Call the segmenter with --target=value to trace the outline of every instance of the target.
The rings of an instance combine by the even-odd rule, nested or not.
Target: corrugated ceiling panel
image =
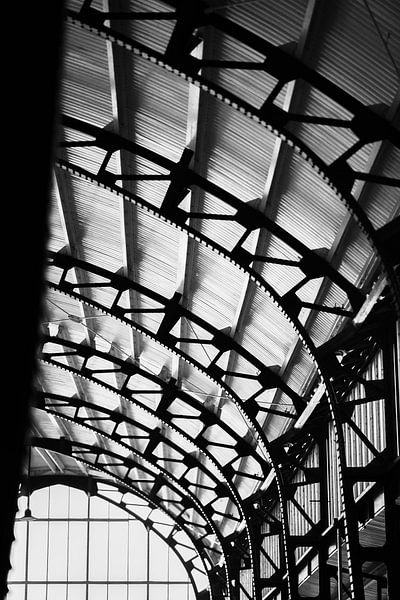
[[[284,228],[296,237],[311,249],[330,247],[347,212],[346,208],[334,193],[309,165],[299,157],[293,155],[290,167],[290,175],[287,181],[287,186],[282,194],[280,203],[277,212],[276,221]]]
[[[323,125],[307,124],[296,125],[295,123],[291,123],[290,128],[313,151],[329,165],[348,148],[358,141],[358,137],[353,132],[348,129]],[[330,98],[314,89],[304,90],[302,98],[302,111],[308,115],[330,118],[351,120],[352,115],[345,110]],[[364,148],[357,153],[353,160],[354,168],[358,170],[363,170],[367,160],[369,152],[369,148]]]
[[[118,27],[125,32],[129,32],[135,40],[145,44],[151,48],[159,52],[163,52],[167,45],[175,24],[175,20],[155,20],[128,22],[114,20],[112,24],[118,31]],[[124,10],[128,12],[144,12],[148,11],[153,12],[173,12],[173,8],[166,3],[155,0],[125,0],[126,8],[124,5]]]
[[[76,216],[75,226],[77,231],[77,236],[80,241],[81,257],[85,260],[98,265],[113,272],[118,270],[122,265],[121,245],[120,198],[111,193],[95,185],[82,180],[74,176],[71,180],[73,185],[75,202]],[[91,227],[86,227],[89,222]]]
[[[240,340],[243,346],[266,365],[282,365],[285,359],[287,353],[297,335],[293,328],[275,303],[261,290],[252,283],[253,289],[253,299],[248,312],[248,319],[245,326],[240,332]]]
[[[167,368],[167,372],[170,372],[172,363],[174,359],[171,353],[161,345],[149,338],[141,337],[141,342],[140,365],[141,367],[154,374],[159,375],[163,367]]]
[[[378,229],[384,225],[400,213],[400,192],[398,188],[374,184],[368,184],[366,192],[369,201],[366,203],[365,208],[367,215],[370,219],[374,227]],[[388,177],[398,178],[400,171],[400,149],[390,147],[385,151],[382,167],[383,174]]]
[[[201,403],[205,402],[207,399],[212,398],[219,397],[219,388],[217,384],[206,376],[197,370],[184,363],[181,363],[181,368],[180,372],[181,376],[183,389],[189,391]],[[195,350],[191,350],[190,354],[195,356]]]
[[[207,121],[203,125],[209,133],[204,141],[204,151],[207,157],[207,176],[210,180],[244,201],[248,201],[262,196],[274,146],[275,139],[272,134],[231,107],[225,105],[212,98],[208,100]]]
[[[233,321],[241,290],[246,278],[244,274],[233,265],[208,248],[199,244],[192,269],[193,277],[190,286],[191,297],[187,306],[218,329],[229,327]]]
[[[349,281],[357,285],[362,285],[365,280],[366,269],[369,265],[369,261],[377,259],[375,253],[366,237],[358,228],[352,231],[351,239],[346,244],[346,252],[339,257],[337,267],[340,273],[344,275]]]
[[[232,93],[241,98],[245,98],[248,103],[254,107],[259,108],[273,89],[277,81],[276,79],[263,70],[245,69],[224,69],[220,71],[209,68],[206,71],[208,77]],[[264,62],[265,56],[246,45],[231,37],[218,32],[213,38],[212,42],[213,59],[225,61],[244,61],[256,65],[260,65]]]
[[[307,0],[285,0],[285,3],[278,0],[270,0],[266,2],[263,0],[257,0],[253,2],[233,2],[230,8],[228,2],[222,2],[217,1],[212,3],[218,5],[223,5],[225,9],[222,13],[219,9],[218,14],[222,14],[232,20],[238,22],[247,29],[276,45],[285,44],[297,39],[300,35],[303,21],[307,5]]]
[[[136,271],[139,283],[167,297],[171,297],[177,289],[177,268],[179,245],[179,230],[171,226],[145,211],[138,209],[137,230],[135,244]]]
[[[186,128],[189,84],[183,79],[178,77],[172,73],[150,63],[142,58],[126,52],[124,59],[125,76],[130,85],[124,87],[124,97],[119,99],[124,108],[120,117],[129,138],[172,160],[178,161],[186,144]]]
[[[98,126],[103,127],[112,120],[112,111],[106,42],[94,34],[90,34],[67,22],[65,32],[66,39],[64,44],[65,50],[63,68],[63,82],[61,88],[61,107],[68,115],[80,118]]]
[[[45,390],[49,389],[56,394],[61,394],[71,396],[76,392],[76,388],[70,375],[61,369],[55,368],[40,361],[37,377],[40,382],[40,384]]]
[[[394,68],[376,29],[365,2],[349,2],[341,0],[326,7],[324,28],[321,32],[324,38],[317,64],[317,70],[336,83],[363,103],[367,105],[383,102],[391,104],[396,91],[396,80]],[[400,51],[400,6],[397,0],[377,0],[369,5],[371,10],[376,17],[381,34],[385,37],[390,34],[389,47],[395,60],[399,65]]]

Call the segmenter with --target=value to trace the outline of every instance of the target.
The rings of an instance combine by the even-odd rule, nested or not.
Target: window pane
[[[94,584],[90,584],[88,588],[88,600],[107,600],[107,587],[106,585]]]
[[[86,600],[86,585],[84,584],[69,584],[68,587],[68,597],[67,595],[68,600]]]
[[[170,550],[169,555],[169,581],[188,581],[188,575],[186,570],[184,566],[180,560],[179,560],[174,551]]]
[[[189,587],[185,584],[170,584],[169,589],[169,598],[170,598],[174,600],[187,600],[187,594],[188,592],[187,587]]]
[[[48,579],[54,581],[61,580],[65,581],[67,578],[67,544],[68,524],[65,522],[49,522],[49,547],[48,570]]]
[[[107,538],[108,534],[107,529],[107,523],[101,522],[94,522],[90,524],[90,543],[89,566],[89,580],[107,580]]]
[[[148,533],[143,523],[133,518],[120,510],[116,511],[122,520],[108,520],[107,502],[98,498],[94,504],[96,516],[94,521],[79,520],[87,516],[87,495],[78,491],[59,486],[48,495],[46,489],[33,493],[38,514],[46,512],[39,505],[37,497],[43,502],[51,501],[50,520],[19,521],[15,525],[16,546],[11,553],[16,566],[9,574],[18,574],[19,581],[25,580],[25,547],[27,538],[29,545],[29,560],[28,573],[31,583],[25,588],[25,584],[13,585],[6,600],[25,600],[25,589],[28,600],[184,600],[193,599],[192,588],[182,582],[188,581],[186,572],[173,552],[162,539],[153,532]],[[69,495],[70,508],[75,512],[77,521],[67,521]],[[181,584],[168,587],[165,582],[169,578]],[[148,549],[148,536],[150,540],[150,554],[151,564],[147,565]],[[148,571],[152,580],[158,582],[147,585]],[[136,584],[127,584],[128,580],[140,582]],[[89,530],[89,554],[87,547]],[[50,581],[46,589],[45,581]],[[54,513],[59,515],[53,520]],[[87,579],[93,583],[86,584]],[[87,561],[89,555],[89,571]],[[54,508],[59,501],[59,506]]]
[[[28,600],[46,600],[46,585],[44,584],[31,584],[27,586],[28,592]]]
[[[50,488],[50,503],[49,516],[53,518],[68,518],[68,507],[69,493],[68,487],[60,485],[55,485]]]
[[[119,518],[126,519],[128,515],[127,515],[126,511],[115,505],[110,503],[109,510],[110,519],[111,518]]]
[[[160,584],[151,584],[149,587],[149,600],[167,600],[167,586],[165,583],[164,585]]]
[[[8,575],[8,581],[17,580],[24,581],[25,579],[26,542],[26,534],[27,522],[15,522],[14,533],[15,539],[11,547],[10,558],[11,568]]]
[[[37,518],[47,518],[48,514],[48,506],[49,488],[42,488],[44,489],[37,490],[31,495],[30,502],[30,507],[33,515]]]
[[[129,521],[129,581],[143,581],[147,579],[147,533],[142,523],[135,521]]]
[[[28,524],[29,537],[28,560],[28,579],[33,581],[46,580],[47,558],[47,535],[48,525],[46,522],[32,521]]]
[[[69,548],[68,581],[79,581],[86,580],[87,560],[87,523],[81,522],[70,522],[69,528]]]
[[[93,518],[108,518],[108,503],[105,501],[93,495],[90,499],[90,516]]]
[[[46,600],[64,600],[66,597],[67,586],[64,584],[49,584],[48,587],[47,596]]]
[[[136,584],[134,585],[129,585],[128,588],[128,600],[147,600],[147,586],[144,584]]]
[[[85,492],[78,490],[74,488],[70,488],[70,499],[69,516],[72,518],[86,518],[88,509],[88,498]]]
[[[24,600],[25,596],[25,584],[10,584],[8,593],[6,597],[6,600]]]
[[[108,600],[127,600],[127,585],[114,584],[110,584],[108,587]]]
[[[109,537],[109,579],[122,581],[127,579],[127,573],[128,561],[127,557],[128,543],[128,522],[110,522]]]
[[[149,576],[150,580],[156,580],[168,581],[168,547],[157,535],[150,531],[150,572]]]

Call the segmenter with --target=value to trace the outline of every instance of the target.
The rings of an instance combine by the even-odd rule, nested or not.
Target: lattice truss
[[[130,494],[148,503],[147,523],[162,522],[165,537],[183,561],[199,598],[288,598],[329,597],[337,574],[332,546],[336,528],[343,543],[344,587],[349,598],[369,597],[364,572],[378,560],[391,578],[390,537],[372,549],[362,537],[359,498],[371,484],[383,486],[388,507],[393,506],[395,493],[389,483],[396,455],[395,430],[388,425],[393,416],[393,334],[400,301],[396,239],[399,223],[399,159],[398,102],[369,106],[337,81],[312,65],[310,51],[323,52],[316,25],[323,27],[324,3],[305,2],[297,40],[283,43],[274,29],[269,40],[268,9],[233,5],[222,11],[212,2],[96,2],[70,2],[65,13],[66,38],[47,259],[42,335],[38,355],[40,366],[32,400],[34,417],[32,444],[37,478],[50,468],[58,478],[103,478],[118,493],[117,503],[128,510]],[[198,583],[197,571],[206,575],[208,588]],[[388,525],[394,511],[385,514]]]

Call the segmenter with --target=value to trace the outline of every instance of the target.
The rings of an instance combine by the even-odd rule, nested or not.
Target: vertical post
[[[86,546],[87,544],[86,553],[86,600],[90,599],[89,598],[89,566],[90,550],[89,546],[90,538],[90,530],[89,532],[90,524],[90,492],[88,489],[87,496],[87,527]]]
[[[325,531],[329,525],[328,487],[327,442],[328,429],[326,427],[317,440],[318,446],[318,456],[320,476],[320,499],[319,497],[321,531]],[[319,566],[319,593],[322,598],[329,598],[330,590],[330,578],[328,570],[328,545],[326,540],[322,537],[320,544],[318,556]]]
[[[342,564],[341,541],[340,523],[339,519],[335,519],[336,531],[337,560],[337,600],[343,600],[342,585],[342,575],[343,571]]]
[[[150,587],[150,530],[149,526],[146,526],[147,538],[147,556],[146,573],[146,577],[147,581],[146,586],[147,586],[146,591],[146,600],[149,600],[150,594],[149,585]]]
[[[26,523],[26,545],[25,566],[25,589],[24,600],[28,600],[28,578],[29,558],[29,535],[30,529],[29,527],[30,523],[29,519]]]
[[[388,598],[400,598],[400,581],[398,575],[398,559],[400,551],[400,508],[396,503],[396,498],[399,494],[398,483],[400,478],[399,457],[400,435],[399,412],[399,371],[400,325],[398,320],[397,323],[390,324],[387,328],[383,345],[383,362],[385,389],[385,408],[386,448],[388,455],[389,469],[384,481],[385,523],[386,536],[385,557],[387,572]]]

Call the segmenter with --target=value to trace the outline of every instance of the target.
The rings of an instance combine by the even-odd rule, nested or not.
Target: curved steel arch
[[[176,477],[163,468],[153,463],[135,448],[130,446],[124,442],[115,440],[112,436],[108,434],[101,429],[89,424],[83,419],[77,419],[46,407],[43,409],[46,413],[51,414],[62,420],[72,423],[77,426],[93,432],[116,445],[124,448],[139,459],[148,465],[143,464],[134,459],[119,455],[114,450],[106,449],[98,446],[98,454],[110,452],[115,456],[119,456],[123,464],[122,466],[129,468],[129,471],[136,468],[155,478],[153,484],[154,488],[149,492],[149,497],[153,497],[160,488],[164,487],[177,494],[182,496],[182,501],[168,500],[168,498],[159,498],[163,503],[168,504],[180,505],[181,515],[188,509],[195,511],[207,522],[208,527],[204,527],[200,524],[198,527],[206,530],[208,528],[214,533],[222,549],[224,546],[224,537],[222,533],[217,533],[217,528],[213,521],[213,512],[208,506],[201,503],[194,494],[178,481]],[[135,480],[130,477],[130,481],[132,484]],[[204,534],[197,539],[202,540]],[[95,411],[102,412],[98,407]],[[158,473],[153,473],[153,468]],[[74,443],[81,444],[81,442],[75,442]]]
[[[88,346],[69,341],[62,338],[43,335],[39,352],[39,359],[48,364],[66,370],[86,379],[124,398],[156,419],[162,422],[174,432],[196,446],[216,468],[220,472],[228,487],[232,492],[232,484],[228,483],[235,474],[233,467],[226,468],[218,464],[207,449],[208,440],[201,438],[201,432],[194,438],[190,437],[187,433],[172,421],[176,415],[172,413],[168,414],[168,408],[176,398],[181,399],[187,406],[196,410],[200,415],[201,420],[204,425],[204,430],[213,425],[219,425],[229,436],[233,437],[236,443],[233,447],[238,456],[254,456],[251,444],[247,442],[219,419],[216,414],[205,409],[187,392],[179,389],[173,377],[167,382],[159,377],[131,363]],[[156,410],[152,410],[144,403],[134,398],[136,394],[146,390],[132,391],[127,388],[127,381],[137,375],[159,386],[159,391],[150,390],[152,394],[159,393],[162,398]],[[105,371],[101,369],[91,369],[86,366],[87,361],[93,357],[98,358],[111,365],[107,372],[112,373],[121,373],[127,377],[123,386],[117,387],[105,382],[95,375]],[[56,360],[56,356],[75,356],[84,360],[79,368],[69,366]],[[62,346],[64,350],[57,352],[47,352],[42,349],[47,343]],[[236,444],[243,451],[236,449]],[[186,418],[183,414],[182,418]]]
[[[184,399],[187,404],[194,407],[198,412],[203,413],[202,423],[204,424],[203,431],[214,424],[226,430],[230,437],[234,437],[242,452],[237,454],[233,461],[239,456],[246,456],[245,451],[249,447],[249,455],[253,455],[250,444],[236,434],[212,413],[202,410],[201,406],[186,393],[177,388],[173,379],[168,382],[139,368],[132,364],[85,346],[61,339],[43,335],[42,346],[47,342],[70,347],[72,352],[66,352],[56,353],[56,355],[71,355],[75,349],[76,356],[84,356],[84,361],[79,370],[51,359],[45,352],[38,356],[43,362],[68,371],[85,378],[126,399],[158,420],[162,422],[174,432],[183,437],[198,449],[214,466],[221,473],[223,481],[219,483],[228,488],[227,497],[231,497],[236,505],[240,501],[236,491],[230,479],[235,475],[235,471],[231,464],[221,465],[213,458],[207,448],[211,442],[206,439],[201,439],[199,433],[194,440],[184,431],[173,423],[174,416],[172,413],[169,421],[165,418],[168,405],[177,397]],[[135,392],[129,393],[126,388],[126,380],[124,389],[115,388],[90,374],[90,370],[84,365],[90,355],[96,356],[113,364],[114,368],[106,371],[111,372],[122,372],[115,368],[116,362],[121,369],[125,366],[127,378],[139,373],[143,377],[157,383],[162,391],[162,398],[160,405],[164,403],[161,414],[150,409],[144,404],[134,399]],[[251,533],[246,512],[239,510],[243,516],[248,537],[251,560],[253,561],[254,546],[251,542]],[[93,404],[92,409],[98,410]],[[193,457],[192,462],[198,462]],[[99,372],[95,368],[94,373]],[[78,354],[81,349],[82,355]],[[152,394],[156,393],[151,389]]]
[[[39,358],[44,362],[83,377],[126,399],[163,422],[174,431],[196,445],[222,473],[227,482],[230,478],[230,472],[226,473],[226,468],[216,463],[207,450],[207,440],[201,441],[198,435],[195,440],[188,438],[187,434],[174,424],[169,422],[166,418],[164,407],[164,414],[158,416],[157,411],[152,411],[142,403],[134,399],[134,392],[129,393],[126,388],[126,382],[122,389],[116,388],[92,376],[97,370],[92,371],[85,366],[89,356],[97,356],[113,364],[113,368],[106,372],[116,372],[115,364],[121,369],[125,368],[128,377],[139,373],[144,377],[158,383],[161,389],[167,392],[168,397],[167,402],[171,400],[171,394],[184,398],[191,406],[190,395],[176,388],[175,383],[166,382],[155,376],[146,372],[132,364],[89,347],[51,336],[43,336],[41,344],[43,347],[47,342],[69,347],[71,351],[48,353],[40,351]],[[263,440],[264,436],[257,422],[251,422],[252,426],[257,429],[260,436],[260,441],[268,455],[274,472],[281,505],[283,507],[285,494],[282,488],[283,483],[278,466],[281,456],[273,458],[277,451],[276,447],[270,452],[267,444]],[[284,558],[287,565],[288,578],[292,587],[295,585],[294,580],[295,576],[287,548],[288,526],[287,514],[282,507],[281,517],[283,526]],[[70,356],[74,354],[84,359],[80,369],[74,368],[54,360],[51,356]],[[222,426],[222,422],[213,414],[207,413],[207,417],[203,418],[203,422],[212,420],[216,424]],[[250,556],[253,557],[254,549],[253,545],[250,549]],[[195,401],[193,405],[200,411],[199,405]]]
[[[329,374],[326,373],[326,365],[324,364],[318,369],[323,379],[327,392],[329,406],[332,416],[335,411],[335,401],[333,389],[329,385]],[[296,598],[297,593],[296,590],[297,588],[296,577],[294,573],[294,566],[287,567],[289,589],[291,589],[290,598]],[[284,534],[286,563],[289,565],[287,546],[286,540],[289,536],[288,531],[289,531],[287,515],[282,513],[282,522],[285,524],[283,528]],[[335,422],[336,440],[337,446],[341,445],[341,450],[338,449],[338,455],[344,456],[343,442],[340,442],[341,437],[341,433],[339,429],[337,417],[333,417]],[[283,482],[278,482],[279,476],[279,470],[274,466],[279,493],[279,502],[283,507],[285,495],[283,489]],[[353,573],[350,554],[356,555],[358,551],[355,540],[352,544],[356,548],[350,552],[348,550],[349,571]],[[350,498],[345,502],[351,506],[351,489],[342,495]],[[358,534],[354,527],[352,534],[346,537],[354,541]],[[360,582],[357,587],[361,590],[361,572],[358,568],[356,576]],[[350,524],[350,520],[345,522],[346,536]],[[339,479],[343,490],[345,485],[342,475]],[[130,199],[125,192],[121,189],[120,194]],[[269,450],[266,454],[270,455]],[[353,581],[353,575],[350,580]],[[103,186],[110,188],[110,186]],[[317,360],[314,355],[314,359]]]
[[[107,471],[104,466],[93,463],[78,456],[73,456],[73,445],[79,446],[83,448],[87,447],[88,452],[94,448],[86,444],[77,443],[63,439],[38,437],[33,436],[30,440],[31,446],[35,447],[44,448],[53,452],[72,457],[75,460],[89,467],[109,476],[115,481],[127,488],[133,493],[144,500],[148,504],[163,513],[179,527],[187,535],[206,569],[206,573],[210,573],[206,566],[208,561],[211,562],[208,556],[205,552],[206,547],[195,538],[190,530],[186,530],[185,522],[179,517],[172,515],[162,506],[160,506],[155,498],[149,498],[146,494],[118,476],[114,473]],[[228,568],[229,564],[224,560],[224,566],[226,585],[226,589],[228,593],[228,597],[230,597],[230,581]],[[224,549],[222,546],[222,554],[224,557]]]
[[[344,449],[340,424],[336,415],[334,390],[329,384],[330,378],[328,366],[324,360],[322,365],[315,349],[309,352],[316,362],[317,368],[324,381],[327,390],[328,402],[332,417],[335,423],[336,440],[339,462],[345,464],[344,457]],[[351,540],[351,544],[347,545],[351,586],[353,587],[353,580],[356,581],[355,588],[358,594],[362,588],[361,569],[355,568],[357,572],[353,578],[353,569],[351,565],[352,561],[357,562],[357,558],[350,558],[357,556],[357,543],[356,541],[358,534],[354,525],[349,519],[345,524],[346,534],[347,538]],[[83,169],[76,167],[72,167],[71,172],[79,175],[85,178],[96,182],[104,187],[113,191],[127,199],[133,201],[131,195],[123,189],[102,180],[103,174],[94,176]],[[295,305],[293,310],[293,296],[292,303],[285,301],[285,308],[282,312],[288,317],[288,313],[293,316],[288,318],[292,324],[297,322],[297,315],[301,307]],[[340,475],[339,479],[341,484],[342,496],[344,503],[350,507],[352,504],[352,491],[344,481],[343,477]],[[204,239],[197,233],[191,235],[195,238],[209,246],[233,262],[237,262],[215,243]],[[159,216],[184,230],[188,230],[188,226],[183,225],[159,213]],[[253,276],[252,276],[252,279],[256,281],[258,285],[268,293],[272,293]],[[144,201],[137,202],[137,203],[156,214],[158,213],[152,208],[145,206]],[[308,338],[307,333],[299,336],[303,342]],[[247,265],[245,268],[240,265],[241,270],[249,271]],[[310,340],[308,346],[312,348],[314,346]],[[282,304],[275,296],[275,302]],[[299,329],[295,327],[296,331],[303,329],[301,325]],[[64,162],[64,168],[70,169]],[[344,472],[341,466],[339,473]],[[295,582],[291,585],[295,590]],[[350,551],[350,546],[350,545],[355,549]],[[87,145],[87,142],[83,142],[82,145]],[[351,512],[350,508],[344,511]],[[348,532],[352,529],[351,533]]]
[[[62,292],[80,301],[86,302],[90,305],[100,310],[105,314],[109,314],[130,326],[137,327],[134,322],[120,315],[128,311],[120,310],[117,306],[117,301],[108,308],[86,298],[83,293],[84,288],[97,287],[101,285],[115,287],[117,299],[124,290],[131,288],[146,294],[151,298],[167,309],[171,302],[170,299],[161,296],[154,291],[141,286],[118,274],[111,273],[101,268],[84,262],[61,253],[50,253],[50,264],[61,270],[61,274],[59,278],[60,284],[48,284],[51,289]],[[88,270],[103,280],[103,284],[94,282],[92,277],[90,285],[81,281],[77,284],[68,282],[68,270],[76,267],[82,272]],[[168,344],[168,338],[163,339],[163,342],[159,342],[158,335],[148,331],[139,325],[138,330],[147,334],[173,352],[177,352],[174,345]],[[197,324],[212,332],[211,340],[214,336],[214,332],[208,324],[182,307],[182,314],[187,314]],[[275,445],[273,453],[276,457],[274,463],[285,462],[285,456]],[[192,359],[180,351],[179,356],[193,363]],[[217,385],[225,386],[222,379],[215,378]],[[232,394],[241,402],[235,393],[226,385],[227,392]],[[195,365],[207,373],[201,365]],[[73,288],[79,288],[80,292],[75,292]],[[252,454],[259,461],[259,455]],[[281,411],[270,411],[278,413]]]
[[[382,261],[391,281],[392,288],[394,292],[395,298],[399,298],[398,289],[399,285],[396,280],[391,264],[387,261],[381,244],[373,229],[368,222],[363,219],[363,215],[358,210],[358,206],[354,201],[352,207],[352,212],[355,213],[363,229],[380,253]],[[346,201],[348,205],[352,204],[351,200],[353,200],[347,188],[349,187],[349,176],[345,185],[343,187],[343,191],[340,191],[340,187],[335,186],[335,178],[338,182],[341,178],[337,175],[338,169],[338,165],[343,169],[344,166],[348,166],[344,158],[342,157],[342,162],[336,162],[335,169],[331,168],[330,173],[328,178],[331,184],[331,187],[335,188],[342,200]],[[328,384],[328,397],[330,404],[331,411],[334,422],[338,427],[338,421],[335,415],[335,400],[333,392]],[[360,126],[360,118],[362,123],[362,117],[366,115],[361,113],[356,120],[356,116],[352,121],[352,127],[358,129]],[[347,153],[346,160],[356,150],[352,149],[352,151]],[[343,452],[339,450],[339,455],[343,457]],[[177,70],[178,74],[181,74],[178,68]],[[250,111],[250,115],[255,114]],[[103,33],[106,38],[107,34]],[[338,450],[340,444],[338,442]],[[370,116],[368,112],[367,117]]]
[[[179,161],[175,162],[139,144],[117,134],[72,117],[63,115],[62,124],[68,128],[93,138],[94,140],[61,142],[62,147],[96,147],[108,153],[97,173],[90,173],[99,183],[122,188],[115,186],[117,180],[141,179],[141,177],[151,180],[151,175],[114,174],[107,170],[108,163],[114,151],[121,150],[140,156],[167,171],[169,175],[153,175],[154,179],[160,178],[171,181],[160,208],[133,194],[131,200],[146,209],[171,221],[175,226],[179,226],[208,245],[214,244],[217,251],[221,252],[221,243],[206,236],[196,229],[193,220],[217,220],[230,221],[241,225],[245,231],[238,239],[232,251],[222,247],[230,261],[235,262],[253,278],[260,275],[249,265],[254,262],[269,262],[298,268],[306,277],[282,298],[265,279],[259,278],[266,290],[292,322],[301,338],[304,332],[295,320],[302,307],[310,308],[299,299],[293,298],[294,293],[310,280],[319,277],[326,277],[346,294],[353,311],[313,304],[314,309],[346,316],[350,316],[357,311],[365,298],[365,294],[336,270],[318,251],[312,250],[258,209],[203,177],[188,167],[194,152],[185,148]],[[243,245],[249,234],[256,230],[265,230],[275,236],[302,258],[298,260],[269,259],[259,255],[254,255],[244,249]],[[236,211],[234,215],[204,213],[187,211],[179,206],[191,186],[195,186],[217,198],[230,208]],[[64,168],[74,168],[67,161],[59,159],[58,164]],[[190,218],[191,226],[186,225]]]
[[[256,397],[268,389],[280,388],[292,401],[297,413],[301,413],[307,401],[284,383],[281,377],[254,356],[229,335],[213,327],[209,322],[195,314],[180,303],[181,295],[176,293],[171,299],[118,273],[112,273],[103,268],[60,252],[56,253],[49,251],[48,256],[48,265],[61,271],[58,282],[46,281],[49,289],[63,293],[77,300],[85,303],[113,317],[153,339],[203,372],[213,381],[225,389],[239,407],[252,417],[260,410],[288,418],[295,418],[295,415],[276,409],[261,409],[256,406]],[[216,363],[222,354],[227,351],[233,351],[254,367],[258,374],[228,372],[224,373]],[[222,379],[225,374],[231,377],[243,377],[259,382],[262,387],[257,393],[245,401]],[[172,328],[182,317],[201,328],[210,335],[210,339],[181,339],[171,333]],[[128,290],[133,290],[159,304],[160,308],[144,309],[126,309],[119,306],[121,295]],[[205,366],[178,346],[178,342],[215,346],[219,353]],[[115,297],[111,306],[107,307],[83,294],[84,289],[93,289],[101,287],[115,290]],[[156,332],[133,320],[134,315],[148,312],[164,314],[162,321]],[[74,283],[68,281],[68,272],[74,267],[98,277],[104,281],[86,283],[82,282]]]
[[[130,445],[122,440],[126,437],[131,440],[137,437],[144,439],[140,435],[125,436],[115,433],[121,423],[125,423],[141,430],[149,436],[149,440],[153,441],[155,437],[150,437],[154,432],[144,425],[123,414],[75,397],[70,397],[43,392],[36,392],[36,408],[86,428],[101,435],[136,455],[169,478],[179,487],[183,487],[192,500],[200,503],[208,519],[212,521],[213,516],[211,512],[216,513],[211,507],[214,501],[219,497],[218,493],[221,488],[219,480],[199,463],[196,468],[215,482],[215,497],[204,504],[196,498],[196,494],[190,491],[191,482],[181,475],[179,479],[165,468],[158,465],[158,461],[147,446],[144,451],[140,451],[134,446]],[[181,454],[185,454],[178,445],[161,435],[155,438],[155,445],[161,443]],[[101,421],[105,419],[115,424],[111,434],[91,423]],[[240,499],[235,496],[229,498],[235,505],[239,514],[246,518]],[[81,408],[94,410],[104,416],[85,416],[79,414]],[[56,408],[76,408],[73,416],[61,412]],[[208,489],[208,486],[197,484],[193,487]],[[190,457],[188,468],[197,461]],[[230,534],[224,537],[229,538]]]
[[[359,179],[391,185],[400,186],[400,180],[366,175],[354,171],[346,161],[356,152],[368,143],[387,139],[396,146],[400,148],[400,134],[386,120],[331,82],[305,65],[298,59],[238,25],[221,16],[208,13],[205,19],[205,5],[198,2],[185,10],[183,3],[171,3],[179,6],[176,17],[180,19],[178,33],[164,55],[103,25],[109,15],[92,8],[85,2],[79,13],[70,10],[66,10],[66,18],[110,41],[114,42],[152,62],[168,69],[242,112],[270,130],[291,146],[316,169],[345,204],[379,255],[392,287],[395,301],[400,312],[400,286],[392,265],[385,252],[385,248],[372,224],[351,193],[353,182]],[[210,24],[265,55],[265,61],[257,63],[228,64],[228,68],[250,68],[268,72],[280,81],[259,109],[198,73],[202,66],[222,68],[222,61],[206,61],[190,57],[189,42],[197,26]],[[303,79],[354,115],[351,120],[291,115],[274,104],[275,97],[286,83],[299,78]],[[287,127],[288,121],[312,123],[347,128],[360,139],[329,165],[314,151]],[[183,51],[178,48],[183,39],[184,43]]]
[[[62,161],[57,161],[57,165],[71,174],[96,184],[135,204],[144,208],[154,215],[159,217],[185,232],[192,237],[227,259],[248,275],[251,280],[270,297],[279,308],[301,341],[316,365],[317,370],[321,369],[317,356],[317,350],[308,333],[297,317],[303,305],[308,305],[301,302],[295,293],[286,297],[280,295],[265,281],[261,275],[245,263],[230,256],[226,249],[206,236],[192,231],[190,226],[183,225],[160,214],[158,210],[153,207],[149,207],[148,203],[120,187],[103,182],[101,176],[94,175],[81,168]],[[298,395],[291,392],[289,387],[282,381],[281,385],[286,394],[293,399],[299,400]],[[343,314],[343,310],[331,308],[329,312]],[[270,372],[274,379],[282,380],[276,373]],[[346,317],[352,314],[345,311]],[[263,366],[263,371],[267,368]]]
[[[68,396],[41,391],[36,391],[34,395],[34,406],[51,413],[57,414],[61,417],[69,418],[63,413],[56,412],[55,408],[67,408],[71,407],[75,409],[73,418],[73,422],[86,426],[91,429],[92,425],[88,424],[92,421],[107,419],[107,421],[113,423],[113,431],[110,435],[114,442],[119,443],[124,446],[128,445],[122,440],[126,438],[133,439],[138,438],[143,439],[143,436],[148,436],[148,440],[154,432],[150,427],[119,411],[109,409],[83,399],[77,396]],[[194,464],[198,470],[208,476],[216,485],[216,493],[226,494],[231,490],[220,489],[225,487],[217,477],[191,455],[188,455],[183,461],[189,470]],[[158,443],[164,444],[173,450],[181,454],[185,454],[181,447],[172,440],[166,438],[160,433],[156,438],[152,438],[152,445],[154,448],[147,448],[143,453],[143,457],[150,462],[152,462],[149,458]],[[129,436],[118,434],[117,430],[121,423],[131,425],[140,430],[142,435],[137,434]],[[80,409],[90,409],[105,415],[104,417],[97,417],[80,415]],[[239,505],[240,501],[233,494],[229,497],[235,504]],[[197,449],[194,442],[190,443]],[[184,482],[190,484],[189,480]],[[104,433],[102,429],[99,433]],[[157,458],[153,459],[157,462]],[[156,468],[160,468],[155,464]]]
[[[147,529],[152,531],[159,537],[169,546],[184,567],[189,579],[196,594],[196,598],[200,600],[199,595],[205,592],[198,589],[193,574],[193,570],[200,570],[193,564],[193,560],[186,560],[179,553],[179,543],[171,539],[171,534],[165,535],[154,526],[154,522],[141,516],[140,513],[122,502],[117,502],[108,496],[101,493],[97,484],[104,484],[115,488],[122,496],[126,493],[135,494],[129,489],[124,489],[123,484],[118,484],[112,480],[93,477],[90,478],[77,475],[31,475],[29,481],[30,492],[56,485],[62,485],[75,488],[87,493],[91,496],[95,496],[123,510],[141,522]],[[193,550],[203,564],[203,560],[194,546]],[[209,576],[204,565],[204,574],[209,582]],[[20,490],[19,496],[23,496],[24,492]],[[204,597],[201,600],[210,600]]]

